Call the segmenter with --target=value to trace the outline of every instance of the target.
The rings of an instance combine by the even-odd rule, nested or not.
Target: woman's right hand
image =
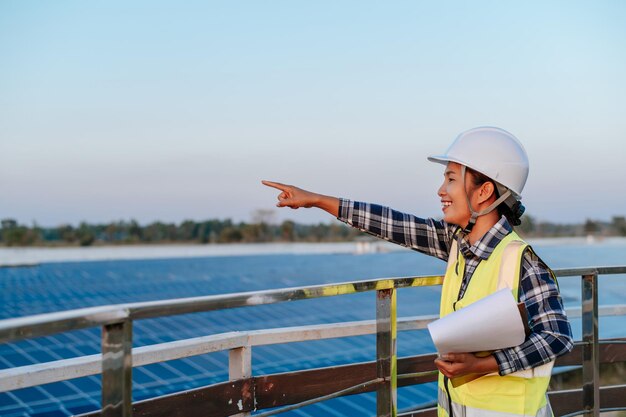
[[[302,207],[309,208],[315,206],[317,194],[304,190],[294,186],[280,183],[263,180],[262,183],[267,186],[275,188],[282,192],[278,195],[278,200],[277,207],[288,207],[295,209]]]
[[[294,186],[270,181],[263,180],[262,183],[267,186],[277,189],[281,191],[278,197],[277,207],[289,207],[293,209],[297,209],[301,207],[307,208],[316,207],[323,209],[336,217],[338,216],[339,201],[337,198],[323,195],[307,191]]]

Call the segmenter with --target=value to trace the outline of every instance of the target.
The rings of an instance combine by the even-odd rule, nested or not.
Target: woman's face
[[[449,162],[446,167],[444,174],[444,179],[443,183],[439,189],[438,194],[441,199],[443,215],[443,220],[449,223],[464,227],[469,222],[471,215],[468,204],[466,195],[473,195],[464,188],[464,182],[461,176],[461,165],[453,162]],[[469,188],[469,184],[471,184],[471,176],[466,171],[465,188]]]

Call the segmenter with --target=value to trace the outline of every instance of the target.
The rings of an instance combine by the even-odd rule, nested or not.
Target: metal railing
[[[372,291],[376,291],[376,320],[349,325],[343,324],[345,332],[336,332],[330,336],[336,325],[315,326],[319,334],[297,340],[311,340],[325,332],[328,337],[340,337],[370,333],[375,326],[376,338],[376,377],[369,382],[377,387],[377,416],[397,416],[396,388],[398,379],[397,370],[396,339],[398,328],[423,328],[433,317],[397,321],[396,313],[396,291],[400,288],[440,285],[443,276],[425,276],[357,281],[334,284],[210,296],[106,306],[4,320],[0,322],[0,343],[91,327],[102,326],[102,353],[101,357],[102,389],[102,416],[131,416],[132,366],[204,353],[202,349],[189,351],[189,346],[178,346],[178,353],[174,354],[176,348],[170,344],[161,357],[148,347],[132,349],[132,324],[134,320],[292,301]],[[600,407],[597,282],[599,275],[626,273],[626,266],[565,269],[555,271],[558,277],[582,276],[583,376],[583,415],[598,416]],[[232,380],[251,377],[251,353],[249,340],[230,345],[226,342],[221,350],[230,349],[229,376]],[[21,372],[17,370],[0,371],[0,387],[8,388]],[[71,364],[79,368],[87,367],[92,372],[98,370],[93,356],[87,361]],[[50,368],[43,363],[21,371],[38,371],[43,376]],[[606,312],[624,314],[624,306],[605,308]],[[275,338],[277,334],[256,332],[258,338]],[[133,354],[145,359],[133,363]],[[364,388],[360,384],[352,387],[354,391]],[[58,378],[48,371],[48,379]],[[347,388],[341,395],[352,392]],[[276,342],[297,341],[281,339]],[[248,332],[245,337],[251,337],[252,332]],[[199,344],[206,346],[206,339]],[[90,362],[92,366],[88,367],[84,362]],[[146,359],[152,353],[154,358]]]

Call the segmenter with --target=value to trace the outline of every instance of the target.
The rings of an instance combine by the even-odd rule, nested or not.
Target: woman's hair
[[[514,226],[519,226],[521,223],[521,218],[526,208],[518,201],[510,208],[504,201],[497,206],[498,214],[501,216],[505,216],[510,224]],[[487,182],[491,182],[493,185],[496,198],[500,197],[497,185],[495,181],[483,174],[468,167],[467,170],[470,174],[472,178],[472,182],[475,187],[477,187]]]

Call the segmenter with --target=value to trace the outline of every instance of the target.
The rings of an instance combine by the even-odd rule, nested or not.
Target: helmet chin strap
[[[504,193],[490,205],[486,208],[478,212],[474,211],[471,203],[470,198],[467,192],[465,193],[468,205],[471,215],[470,219],[467,225],[463,228],[462,233],[465,235],[469,234],[472,230],[476,222],[478,217],[489,213],[495,209],[498,205],[504,201],[510,196],[512,195],[511,191],[507,189]],[[465,189],[465,182],[466,166],[462,164],[461,169],[461,175],[463,188]]]

